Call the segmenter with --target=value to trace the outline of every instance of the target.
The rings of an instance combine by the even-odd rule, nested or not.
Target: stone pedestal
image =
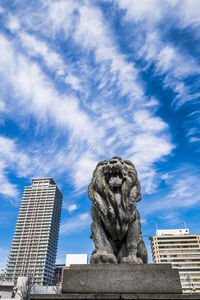
[[[147,299],[156,300],[168,300],[199,300],[200,298],[199,294],[81,294],[76,293],[74,294],[39,294],[31,295],[29,296],[29,300],[65,300],[86,299],[90,300],[99,299],[104,299],[106,300],[111,299],[115,300],[120,299],[126,299],[149,300]]]
[[[143,264],[139,265],[129,264],[107,265],[104,264],[100,265],[72,265],[68,268],[64,269],[62,288],[62,294],[30,295],[29,300],[46,300],[87,299],[173,299],[182,300],[191,299],[195,300],[200,299],[199,295],[182,294],[182,292],[178,270],[172,268],[170,264]]]
[[[181,294],[182,292],[178,270],[172,268],[170,264],[118,264],[116,265],[104,264],[98,265],[71,265],[69,269],[64,269],[62,289],[62,293],[83,293],[106,294],[147,294],[160,293]]]

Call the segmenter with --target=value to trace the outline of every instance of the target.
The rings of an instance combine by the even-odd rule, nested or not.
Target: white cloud
[[[46,42],[39,40],[35,37],[25,32],[20,31],[19,33],[19,37],[21,41],[22,45],[26,50],[29,55],[29,56],[36,57],[41,56],[44,60],[47,66],[51,69],[55,71],[58,75],[62,75],[66,72],[65,67],[65,65],[62,59],[59,55],[59,54],[51,50],[48,46]]]
[[[103,20],[103,16],[98,8],[91,5],[85,5],[79,7],[80,18],[77,24],[76,29],[74,36],[75,40],[87,49],[91,49],[95,50],[95,53],[97,62],[106,63],[106,64],[111,63],[109,71],[111,72],[114,81],[116,80],[120,88],[122,95],[126,94],[130,94],[133,102],[139,99],[143,102],[143,90],[139,82],[138,75],[137,71],[133,63],[128,63],[125,56],[120,53],[115,46],[116,44],[113,40],[113,36],[109,29]]]
[[[92,171],[95,167],[98,160],[99,155],[115,155],[116,147],[120,147],[124,145],[130,149],[124,153],[132,158],[140,170],[152,168],[152,164],[164,156],[169,155],[173,147],[168,140],[168,136],[162,135],[157,136],[153,133],[155,132],[160,134],[167,126],[161,119],[153,117],[150,113],[145,110],[137,112],[143,120],[143,123],[135,113],[135,120],[137,126],[128,122],[120,117],[118,111],[111,106],[111,109],[106,112],[106,106],[97,122],[92,120],[85,111],[80,108],[77,98],[70,96],[60,96],[51,83],[41,71],[37,64],[33,63],[14,51],[13,45],[1,36],[1,55],[0,59],[1,65],[0,70],[3,78],[7,80],[13,88],[15,92],[15,96],[18,100],[17,105],[25,110],[26,114],[32,114],[37,120],[43,124],[50,123],[54,124],[59,128],[66,128],[70,134],[70,138],[68,142],[68,148],[71,152],[63,156],[61,150],[61,158],[66,161],[70,161],[71,172],[76,188],[80,189],[86,186],[92,176]],[[115,130],[112,140],[106,146],[107,136],[107,132],[111,127]],[[28,159],[24,155],[25,167],[20,168],[19,175],[26,174]],[[42,163],[44,167],[44,172],[50,171],[52,165],[49,161],[46,165]],[[39,159],[35,159],[35,165],[41,170]],[[141,130],[149,132],[141,134],[138,130],[139,126]],[[90,147],[86,152],[84,143]],[[40,161],[48,161],[44,159],[39,154]],[[63,170],[62,161],[61,168]],[[7,57],[5,62],[4,57]]]
[[[170,212],[172,213],[165,213],[158,216],[158,218],[162,221],[164,221],[168,223],[169,225],[173,226],[177,225],[176,226],[178,225],[181,226],[179,225],[182,221],[183,223],[183,221],[179,215],[179,214],[175,212]]]
[[[89,153],[91,152],[85,152],[87,153],[83,153],[74,165],[73,168],[72,176],[74,177],[74,181],[76,189],[78,189],[79,190],[88,185],[92,177],[92,174],[96,166],[98,161],[96,160],[94,156]]]
[[[7,261],[8,259],[9,251],[8,249],[0,248],[0,270],[4,269],[5,271]]]
[[[82,89],[79,78],[71,74],[68,74],[68,76],[66,76],[65,80],[67,84],[70,84],[74,90],[80,90]]]
[[[150,19],[154,22],[160,20],[162,16],[162,6],[159,0],[142,0],[138,1],[126,0],[117,0],[118,3],[120,7],[121,8],[126,10],[126,18],[129,19],[137,21],[135,22],[141,21],[145,18],[149,18]]]
[[[200,69],[196,62],[193,58],[188,55],[181,53],[179,50],[168,45],[164,46],[164,44],[162,49],[157,53],[158,55],[156,65],[157,70],[162,74],[166,72],[170,72],[176,79],[182,79],[189,75],[193,75],[198,74],[200,73]]]
[[[138,173],[138,177],[141,185],[142,191],[142,195],[147,194],[152,194],[156,189],[158,185],[159,181],[157,178],[157,174],[153,167],[151,166],[144,168],[143,169],[139,167],[138,169],[137,164],[135,164]]]
[[[77,216],[70,219],[68,219],[68,221],[62,224],[61,223],[60,234],[64,235],[68,235],[73,233],[75,232],[79,232],[87,228],[89,228],[90,224],[91,224],[91,220],[90,215],[89,213],[78,214]]]
[[[2,101],[0,101],[0,111],[5,111],[5,103]]]
[[[170,175],[166,182],[168,191],[167,189],[164,196],[159,194],[159,190],[156,194],[152,195],[152,200],[147,203],[143,209],[144,216],[154,213],[158,211],[164,211],[164,209],[167,214],[171,214],[171,210],[178,207],[182,208],[187,207],[191,207],[196,204],[200,202],[199,196],[200,192],[199,179],[199,173],[194,167],[189,165],[184,165],[186,166],[181,167],[175,171],[170,173]]]
[[[19,193],[17,185],[15,184],[10,183],[7,177],[7,174],[5,170],[6,168],[6,166],[3,161],[0,160],[0,193],[4,195],[5,196],[10,198],[9,201],[14,205],[16,205],[17,204],[19,199],[18,200]]]
[[[190,137],[189,140],[191,142],[200,142],[200,138],[198,137]]]
[[[72,204],[67,207],[69,208],[67,208],[70,213],[78,209],[78,205],[76,204]]]
[[[199,129],[198,129],[195,127],[190,127],[192,128],[188,128],[187,137],[190,137],[191,136],[199,133]],[[188,116],[190,116],[189,114]]]
[[[71,132],[70,142],[78,141],[82,142],[84,140],[91,144],[95,144],[96,139],[101,137],[103,133],[83,110],[80,109],[78,99],[72,96],[60,96],[51,83],[41,71],[37,64],[30,61],[19,54],[15,53],[11,43],[6,40],[2,35],[0,38],[2,46],[0,52],[4,56],[0,58],[1,66],[0,68],[1,76],[6,76],[7,81],[12,85],[15,91],[15,95],[22,106],[23,106],[27,113],[32,113],[38,120],[42,120],[42,122],[53,122],[59,126],[66,126]]]
[[[1,34],[0,39],[1,43],[0,56],[0,71],[2,80],[13,90],[13,97],[16,101],[12,101],[11,110],[21,112],[27,116],[32,115],[37,120],[38,126],[54,126],[58,133],[66,131],[65,136],[69,135],[68,146],[64,143],[57,153],[57,163],[60,167],[59,173],[69,169],[76,189],[81,189],[88,185],[95,167],[100,157],[109,157],[118,153],[125,158],[131,158],[136,164],[140,171],[145,170],[144,180],[149,181],[145,188],[149,191],[157,183],[153,178],[157,175],[152,164],[170,154],[173,147],[170,142],[167,134],[162,133],[168,129],[163,121],[148,110],[157,103],[156,99],[150,99],[149,103],[143,96],[143,88],[137,77],[137,71],[132,63],[127,62],[126,57],[118,50],[112,33],[104,21],[100,9],[96,8],[90,4],[83,3],[77,7],[76,2],[70,2],[72,6],[69,11],[67,9],[69,5],[64,1],[47,4],[50,19],[44,19],[42,26],[46,27],[48,22],[54,24],[54,33],[64,29],[66,35],[70,33],[70,26],[63,24],[69,16],[68,22],[74,22],[73,28],[74,32],[73,36],[77,44],[82,46],[86,51],[91,50],[95,52],[96,61],[101,63],[100,78],[104,81],[105,66],[112,78],[112,83],[116,82],[123,95],[128,93],[130,101],[135,103],[133,120],[130,122],[126,106],[122,107],[109,103],[97,97],[85,106],[79,103],[79,99],[68,92],[66,96],[61,95],[49,78],[44,73],[40,67],[32,58],[41,56],[46,65],[58,76],[66,81],[76,91],[82,88],[82,77],[78,78],[67,69],[62,57],[45,42],[21,30],[17,33],[24,49],[29,57],[21,54],[15,47],[15,40],[11,43]],[[31,150],[27,149],[29,155],[24,155],[18,164],[18,173],[20,177],[30,174],[37,174],[42,171],[44,175],[56,169],[48,154],[44,155],[38,150],[35,155],[31,155],[34,165],[29,168],[28,159]],[[74,20],[74,9],[79,10],[79,18]],[[58,13],[62,10],[60,20]],[[29,27],[32,20],[30,15]],[[86,99],[87,102],[92,100]]]
[[[128,155],[132,154],[132,159],[138,167],[145,168],[145,166],[150,164],[156,161],[161,159],[162,157],[170,154],[174,146],[167,141],[167,137],[161,135],[157,137],[157,136],[150,134],[146,133],[142,133],[137,136],[136,136],[134,141],[133,142],[133,147],[127,151]]]
[[[165,173],[161,175],[160,178],[165,181],[167,182],[168,180],[171,176],[169,173]]]
[[[171,68],[174,63],[176,59],[176,56],[175,49],[174,49],[168,45],[161,49],[161,50],[158,54],[158,59],[157,57],[158,62],[156,66],[158,68],[156,69],[161,69],[163,73],[167,71]]]
[[[148,108],[149,106],[149,108],[153,107],[157,107],[159,104],[158,100],[157,100],[153,97],[151,97],[149,101],[143,105],[143,107]]]
[[[165,42],[164,43],[160,37],[161,33],[159,32],[158,28],[155,28],[154,31],[147,33],[146,39],[144,44],[141,49],[139,56],[146,60],[148,66],[152,61],[155,65],[155,70],[157,74],[166,75],[165,81],[165,85],[173,87],[175,89],[176,85],[189,75],[196,75],[200,73],[200,69],[194,58],[193,58],[182,51],[180,51],[178,47],[173,47]]]
[[[104,21],[100,10],[89,2],[65,1],[60,1],[58,2],[48,4],[48,28],[52,28],[54,35],[59,32],[64,31],[67,38],[71,34],[76,43],[77,43],[87,51],[90,50],[94,50],[97,63],[103,64],[101,67],[102,72],[101,81],[99,88],[103,88],[105,83],[104,78],[105,75],[103,71],[105,66],[109,72],[112,82],[116,81],[122,95],[129,93],[131,96],[133,101],[137,99],[143,100],[143,91],[139,81],[137,71],[133,63],[129,63],[126,61],[126,57],[119,52],[116,46],[116,42],[113,38],[113,35],[109,28]],[[75,82],[75,89],[77,88],[77,84]]]
[[[3,164],[2,168],[7,169],[5,168],[10,168],[14,169],[15,168],[19,176],[23,175],[25,176],[27,175],[27,171],[31,172],[31,171],[33,167],[31,167],[31,160],[29,156],[22,150],[20,149],[15,140],[1,136],[0,137],[0,157],[2,160],[2,164]]]
[[[180,13],[181,17],[180,20],[180,24],[185,27],[189,25],[191,25],[195,26],[200,24],[200,16],[198,12],[199,12],[200,8],[200,2],[197,0],[185,0],[181,2],[180,9]]]
[[[190,25],[196,26],[200,24],[200,18],[199,14],[200,6],[199,0],[185,0],[181,1],[175,0],[171,0],[163,1],[162,3],[158,0],[143,0],[139,1],[125,0],[117,0],[120,8],[125,10],[126,12],[125,18],[129,20],[133,20],[137,22],[143,21],[148,22],[149,27],[147,29],[151,29],[155,26],[160,25],[161,20],[167,15],[169,21],[169,15],[174,16],[174,12],[177,18],[177,22],[183,27]]]
[[[70,85],[75,90],[82,90],[81,84],[79,79],[73,73],[73,76],[69,70],[74,68],[68,65],[67,63],[63,61],[61,55],[59,55],[58,51],[52,50],[46,41],[37,38],[37,37],[22,30],[20,23],[19,18],[13,15],[9,15],[7,22],[7,28],[15,33],[16,39],[16,44],[20,43],[20,44],[29,56],[33,58],[42,58],[47,67],[52,71],[56,72],[57,76],[62,80]]]
[[[186,199],[187,198],[192,196],[193,192],[193,188],[190,183],[193,183],[195,179],[194,177],[188,177],[190,178],[186,178],[178,180],[174,185],[172,191],[169,195],[169,198],[177,198],[177,197]]]
[[[151,116],[151,115],[150,111],[144,110],[137,110],[134,114],[134,120],[136,124],[138,130],[141,130],[145,132],[160,132],[166,129],[167,129],[167,124],[162,121],[159,117]]]
[[[79,2],[70,0],[66,1],[61,1],[63,0],[55,2],[54,3],[50,2],[48,8],[48,18],[47,23],[48,21],[50,26],[48,26],[49,30],[52,28],[52,31],[49,33],[55,35],[62,27],[67,37],[69,33],[73,26],[73,13],[76,8],[77,10],[79,6]]]
[[[152,193],[156,188],[159,182],[157,178],[157,173],[153,166],[156,161],[164,159],[165,156],[169,155],[174,147],[174,145],[169,142],[167,136],[161,135],[157,136],[150,133],[139,133],[135,138],[133,142],[133,146],[129,148],[129,149],[126,153],[126,157],[133,161],[135,165],[139,175],[143,189],[143,193]]]
[[[172,102],[173,106],[174,104],[176,108],[179,108],[187,102],[194,101],[194,100],[199,101],[200,95],[200,93],[199,92],[195,93],[193,93],[189,90],[191,90],[191,87],[185,86],[183,82],[176,82],[176,86],[175,87],[175,82],[172,83],[168,85],[170,86],[171,85],[174,89],[174,91],[178,94]]]
[[[14,32],[20,29],[20,24],[17,17],[13,16],[14,15],[10,15],[8,16],[7,27],[8,29]]]
[[[146,224],[147,223],[147,219],[141,219],[141,224]]]
[[[7,176],[8,171],[10,168],[14,168],[14,166],[16,163],[19,165],[23,163],[24,158],[24,154],[17,150],[15,143],[13,140],[2,136],[0,136],[0,193],[8,197],[10,197],[9,200],[13,205],[17,205],[19,198],[19,193],[17,185],[10,182]]]
[[[0,14],[3,14],[5,12],[4,7],[3,9],[0,5]]]
[[[138,2],[129,0],[118,0],[119,7],[125,10],[125,20],[136,22],[143,21],[137,24],[143,34],[140,42],[133,44],[133,48],[138,53],[138,57],[146,61],[145,69],[153,64],[155,67],[155,75],[164,76],[164,87],[173,89],[176,95],[176,97],[172,104],[173,104],[178,108],[185,103],[200,98],[199,93],[193,93],[192,89],[187,86],[183,80],[189,76],[200,75],[200,70],[199,65],[195,58],[185,51],[177,44],[168,43],[168,40],[161,29],[161,20],[165,21],[171,19],[172,26],[175,19],[179,27],[185,27],[191,24],[194,28],[200,21],[199,14],[197,13],[199,6],[199,1],[193,0],[189,1],[185,0],[180,3],[177,1],[165,1],[160,6],[160,1],[154,0],[143,0]],[[177,14],[173,14],[175,10]]]

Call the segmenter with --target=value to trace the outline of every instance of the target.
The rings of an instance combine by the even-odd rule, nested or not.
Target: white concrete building
[[[14,235],[12,246],[8,261],[5,280],[14,282],[16,286],[18,277],[23,276],[27,276],[31,278],[33,284],[42,285],[52,285],[54,282],[54,273],[58,239],[62,202],[62,195],[52,178],[41,178],[32,180],[32,186],[25,187]]]
[[[66,257],[66,266],[68,267],[73,264],[88,264],[88,254],[67,254]]]
[[[185,228],[186,229],[172,229],[158,230],[157,228],[156,232],[156,236],[174,235],[185,235],[189,234],[189,229]]]
[[[0,297],[1,299],[6,298],[6,299],[9,298],[11,299],[13,293],[14,283],[15,282],[12,282],[0,281]]]
[[[154,263],[171,263],[173,268],[178,268],[181,282],[183,290],[189,292],[192,290],[194,292],[200,292],[200,235],[192,234],[189,233],[189,229],[175,229],[171,230],[157,230],[156,236],[151,237],[151,246],[153,259]]]

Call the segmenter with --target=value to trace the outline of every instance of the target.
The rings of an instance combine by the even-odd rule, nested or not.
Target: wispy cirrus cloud
[[[84,214],[80,214],[74,217],[69,219],[64,223],[61,224],[61,226],[60,233],[63,235],[67,235],[71,234],[75,232],[79,232],[89,227],[91,223],[91,218],[89,213],[82,213]]]
[[[58,37],[63,31],[66,38],[72,37],[74,42],[85,51],[85,56],[87,56],[88,51],[93,51],[95,54],[96,63],[100,63],[103,64],[99,69],[102,75],[98,78],[102,81],[99,85],[100,89],[104,88],[106,83],[104,79],[106,72],[104,71],[109,71],[109,80],[112,84],[116,83],[116,88],[118,85],[118,90],[123,95],[128,93],[132,96],[130,100],[139,99],[143,102],[143,90],[140,84],[137,72],[133,62],[132,63],[128,63],[125,56],[117,49],[115,41],[113,38],[113,33],[104,21],[104,19],[100,9],[96,6],[87,1],[80,2],[80,1],[60,1],[55,3],[47,2],[45,6],[41,7],[41,11],[37,14],[38,22],[44,35],[49,36]],[[35,14],[32,16],[29,15],[28,21],[25,15],[23,21],[31,28],[31,19],[33,27],[35,26],[33,18]],[[48,19],[43,17],[48,14]]]
[[[19,165],[21,165],[25,162],[26,158],[26,157],[23,153],[19,153],[16,148],[15,142],[11,139],[1,136],[0,137],[0,193],[8,197],[13,205],[16,205],[18,202],[19,193],[17,185],[13,183],[11,183],[7,175],[9,171],[10,168],[15,169],[15,165],[17,161]]]
[[[86,139],[90,143],[94,143],[97,131],[101,137],[101,133],[96,126],[94,131],[95,123],[91,119],[79,106],[78,99],[72,96],[61,96],[48,79],[36,63],[30,61],[23,55],[15,53],[15,47],[3,36],[0,37],[2,46],[1,53],[4,57],[1,61],[1,65],[2,77],[7,69],[7,78],[3,78],[14,88],[15,96],[23,107],[25,108],[27,113],[32,113],[37,118],[42,120],[43,122],[50,118],[51,122],[55,122],[59,126],[64,125],[71,129],[71,140],[77,136],[82,140]],[[9,67],[7,67],[7,62],[9,62]]]
[[[5,267],[5,263],[7,260],[9,252],[9,250],[5,248],[0,248],[0,270],[4,269]]]
[[[150,193],[158,186],[157,177],[156,163],[171,155],[176,146],[171,142],[170,128],[162,118],[157,116],[158,100],[155,96],[150,98],[146,96],[145,84],[135,61],[125,54],[121,50],[116,38],[116,33],[106,21],[100,6],[92,4],[87,1],[61,1],[53,3],[47,1],[43,6],[39,0],[38,9],[33,12],[29,10],[27,16],[21,11],[16,11],[16,16],[10,14],[7,23],[7,27],[16,37],[7,39],[2,34],[1,39],[3,45],[1,53],[6,55],[10,68],[3,64],[2,71],[2,79],[5,73],[8,74],[6,78],[13,90],[17,102],[14,109],[22,108],[29,115],[33,116],[41,126],[53,126],[57,136],[53,139],[55,146],[60,135],[59,131],[65,131],[66,142],[52,150],[58,162],[65,161],[64,165],[60,164],[60,174],[66,168],[70,174],[76,189],[84,189],[90,180],[92,172],[98,160],[117,154],[134,161],[138,170],[145,192]],[[159,5],[159,1],[143,1],[132,5],[130,1],[118,1],[114,8],[121,8],[125,12],[123,21],[148,24],[152,26],[141,26],[141,31],[145,33],[141,43],[135,43],[132,48],[137,50],[137,58],[147,61],[143,71],[147,70],[148,66],[154,64],[153,76],[163,76],[163,83],[165,88],[171,87],[176,94],[172,102],[180,103],[192,97],[198,97],[198,92],[191,94],[184,80],[187,76],[199,74],[199,68],[194,58],[186,59],[190,55],[180,51],[180,47],[172,45],[162,34],[158,24],[162,19],[167,17],[165,10],[169,11],[174,20],[173,8],[177,7],[177,3],[165,2],[164,8]],[[70,38],[75,48],[79,48],[81,53],[79,61],[72,61],[70,54],[66,58],[65,53],[55,46],[55,38],[65,44]],[[45,158],[36,151],[35,161],[45,161],[44,170],[49,171],[54,170],[50,160],[50,155]],[[97,72],[92,78],[95,85],[95,94],[92,86],[90,72],[93,68]],[[17,38],[20,38],[21,46],[16,48]],[[155,18],[149,16],[158,8]],[[62,93],[58,87],[62,81]],[[35,16],[38,21],[37,26],[34,20]],[[52,76],[56,78],[53,83]],[[37,168],[36,173],[42,168]],[[192,141],[198,137],[192,137]],[[122,96],[126,97],[121,101]],[[48,18],[43,17],[48,14]]]
[[[168,212],[170,213],[166,212],[168,213],[161,213],[158,217],[158,219],[162,222],[167,222],[169,225],[169,227],[174,226],[174,227],[177,226],[181,226],[178,224],[182,223],[183,225],[183,219],[181,218],[181,214],[180,214],[176,212]]]
[[[65,209],[69,211],[69,213],[71,213],[77,210],[79,207],[76,203],[70,204],[69,204],[65,202],[64,202],[62,206],[64,210]]]
[[[136,53],[136,59],[142,61],[143,70],[149,74],[150,70],[151,79],[160,80],[160,87],[166,94],[166,99],[172,106],[172,110],[182,110],[184,105],[193,105],[195,110],[199,102],[200,94],[198,86],[199,86],[200,65],[199,64],[199,48],[200,20],[197,12],[199,7],[199,1],[195,0],[178,2],[179,1],[165,1],[161,6],[158,0],[154,0],[148,1],[144,0],[134,3],[130,0],[123,1],[119,0],[117,3],[118,7],[124,11],[123,18],[124,22],[130,22],[134,25],[136,24],[141,27],[139,31],[136,30],[136,41],[131,44]],[[190,138],[189,142],[198,140],[198,136]],[[196,117],[196,126],[199,127],[199,121]]]
[[[144,208],[144,214],[147,215],[160,211],[161,212],[166,211],[166,214],[169,216],[174,214],[173,211],[176,208],[190,208],[200,202],[199,195],[200,191],[199,182],[199,169],[191,166],[185,165],[166,176],[165,173],[164,180],[167,185],[167,192],[164,196],[158,192],[153,195],[152,199],[149,204],[147,202]]]
[[[6,56],[6,62],[2,60],[1,69],[2,78],[7,79],[7,84],[9,83],[13,90],[16,99],[18,99],[15,108],[22,107],[26,114],[30,114],[42,124],[54,124],[59,128],[63,127],[70,133],[70,137],[68,141],[68,148],[73,150],[74,154],[65,155],[65,160],[69,161],[68,157],[72,157],[72,165],[74,182],[76,187],[81,188],[88,184],[89,177],[92,173],[92,169],[98,160],[100,155],[104,155],[109,147],[110,154],[114,155],[117,149],[124,145],[128,147],[135,141],[138,146],[138,142],[140,131],[134,129],[134,121],[132,124],[124,119],[119,117],[119,113],[116,107],[111,106],[112,113],[109,111],[106,117],[105,113],[107,104],[100,115],[98,110],[95,116],[89,113],[79,105],[79,100],[74,95],[66,96],[61,95],[55,88],[49,79],[43,72],[37,63],[21,53],[17,53],[15,47],[15,43],[10,42],[2,34],[1,39],[2,48],[1,49],[2,58]],[[147,132],[146,137],[157,139],[161,145],[166,143],[170,144],[168,150],[160,151],[158,156],[154,155],[154,160],[149,155],[149,161],[145,160],[143,164],[147,163],[150,168],[153,162],[161,156],[170,154],[171,146],[169,140],[167,141],[164,136],[161,139],[153,134],[161,132],[167,128],[163,121],[146,111],[137,111],[140,115],[145,114],[145,122],[139,124],[139,119],[135,113],[135,122]],[[48,50],[44,44],[39,43],[39,47],[35,47],[30,42],[30,48],[34,50],[34,47],[38,49],[37,53],[33,51],[34,55],[41,53],[45,57],[45,53],[51,57],[52,53]],[[116,138],[110,140],[109,133],[110,130],[115,131]],[[125,152],[131,157],[131,149]],[[84,144],[90,146],[86,152]],[[108,138],[112,143],[106,143]],[[84,175],[87,169],[88,177]],[[110,114],[116,115],[113,119]],[[59,69],[55,67],[55,73]],[[126,136],[130,131],[130,137]],[[40,49],[42,44],[43,53]],[[6,66],[9,60],[9,67]],[[115,139],[118,138],[117,145]],[[33,44],[36,42],[33,38]],[[75,155],[75,149],[78,151]]]
[[[200,22],[198,11],[200,5],[198,0],[189,0],[191,1],[184,0],[180,3],[177,1],[169,0],[164,2],[161,7],[159,0],[142,0],[139,2],[134,2],[134,3],[130,0],[118,0],[117,2],[120,8],[126,11],[125,17],[129,20],[142,21],[147,20],[151,24],[150,29],[155,26],[157,26],[159,21],[167,15],[169,20],[173,23],[173,17],[176,16],[178,22],[181,27],[186,27],[190,25],[198,25]],[[152,15],[155,17],[152,19]]]
[[[16,184],[12,184],[9,180],[7,176],[7,172],[5,171],[6,167],[6,164],[1,159],[0,164],[0,187],[1,191],[0,192],[1,194],[7,197],[11,197],[9,198],[13,200],[10,200],[13,205],[14,205],[18,204],[16,202],[17,196],[19,196],[18,188]]]
[[[167,38],[163,41],[159,27],[157,27],[151,32],[147,32],[145,42],[140,51],[140,55],[139,56],[146,60],[147,66],[145,67],[154,66],[154,76],[164,76],[164,88],[171,88],[176,95],[172,102],[175,107],[178,108],[189,101],[195,100],[200,96],[199,92],[196,92],[196,87],[194,90],[190,84],[189,87],[186,81],[185,81],[188,76],[199,76],[200,72],[200,67],[195,58],[188,53],[183,52],[181,48],[177,45],[171,44]],[[195,87],[195,84],[192,86]]]

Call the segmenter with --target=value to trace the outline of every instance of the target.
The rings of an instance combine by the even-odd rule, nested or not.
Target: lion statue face
[[[131,171],[132,175],[136,172],[134,167],[132,163],[129,161],[121,161],[123,160],[119,157],[112,157],[108,162],[104,161],[104,165],[102,169],[106,181],[112,188],[116,187],[120,187],[125,179],[128,177],[126,176],[130,176],[129,171]],[[128,170],[131,169],[132,167],[132,170]]]

